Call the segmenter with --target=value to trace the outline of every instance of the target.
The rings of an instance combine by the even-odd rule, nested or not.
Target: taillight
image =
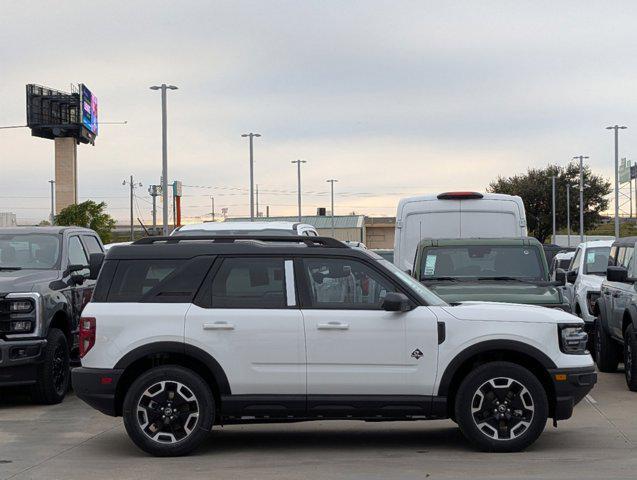
[[[479,199],[483,199],[483,194],[478,192],[464,191],[458,191],[456,192],[445,192],[438,195],[437,198],[443,200],[454,200]]]
[[[80,358],[83,358],[94,345],[96,336],[96,319],[92,317],[81,317],[80,321],[79,336],[79,348]]]

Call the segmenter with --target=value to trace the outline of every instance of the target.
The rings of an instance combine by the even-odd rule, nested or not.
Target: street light
[[[607,130],[614,130],[615,161],[615,236],[618,240],[620,231],[619,224],[619,172],[618,174],[619,164],[618,134],[618,130],[628,128],[625,126],[614,125],[606,127]]]
[[[580,242],[584,242],[584,193],[584,174],[583,163],[584,159],[588,160],[590,157],[581,155],[579,156],[574,156],[573,159],[575,160],[579,160],[579,212],[580,234]]]
[[[335,236],[334,212],[334,183],[339,181],[335,179],[329,179],[325,181],[331,184],[331,233],[333,239]]]
[[[152,90],[161,90],[162,114],[162,186],[163,216],[163,235],[167,237],[168,233],[168,180],[167,140],[167,116],[166,93],[167,90],[177,90],[178,87],[171,85],[162,84],[159,86],[154,86],[148,87]]]
[[[298,221],[301,222],[302,213],[301,212],[301,164],[306,162],[307,161],[303,160],[297,159],[299,160],[291,161],[291,163],[296,164],[297,164],[297,174],[298,194]]]
[[[241,137],[249,137],[250,162],[250,220],[254,222],[254,181],[253,166],[254,162],[253,157],[253,137],[261,137],[261,134],[251,132],[246,134],[242,134]]]

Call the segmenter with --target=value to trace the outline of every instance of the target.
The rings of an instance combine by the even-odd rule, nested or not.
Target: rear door
[[[185,332],[186,343],[199,347],[211,355],[220,365],[226,374],[233,395],[300,395],[304,403],[306,391],[305,360],[305,342],[302,316],[297,304],[294,285],[293,263],[291,259],[264,256],[260,257],[224,257],[217,260],[186,317]]]

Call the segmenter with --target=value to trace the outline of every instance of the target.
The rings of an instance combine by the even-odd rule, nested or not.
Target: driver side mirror
[[[569,283],[575,283],[575,282],[577,278],[577,271],[573,270],[568,270],[570,271],[566,272],[566,281]]]
[[[607,280],[611,282],[615,282],[626,283],[628,279],[628,272],[626,268],[619,266],[609,266],[607,269]]]
[[[408,311],[412,309],[412,303],[406,295],[402,293],[392,292],[386,293],[386,295],[381,305],[381,308],[386,311],[404,312]]]
[[[555,274],[555,282],[561,286],[562,286],[566,285],[567,281],[567,274],[565,270],[560,268],[557,268]]]

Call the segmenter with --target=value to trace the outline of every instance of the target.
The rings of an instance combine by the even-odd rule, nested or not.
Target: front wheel
[[[600,317],[595,322],[595,360],[598,368],[601,372],[610,373],[616,372],[619,362],[620,353],[619,346],[608,334],[604,328]]]
[[[496,452],[509,452],[523,450],[534,442],[543,431],[548,415],[548,402],[546,393],[542,385],[535,375],[522,366],[513,363],[497,361],[485,364],[470,372],[462,382],[458,390],[455,405],[455,415],[459,426],[464,436],[481,450]]]
[[[60,329],[54,328],[50,328],[47,337],[47,343],[44,353],[44,359],[37,371],[38,378],[36,384],[32,387],[31,392],[32,399],[37,403],[44,404],[56,404],[62,402],[69,388],[70,382],[69,352],[68,343],[65,335]]]
[[[181,456],[189,453],[199,446],[207,436],[213,425],[215,408],[214,399],[209,386],[200,376],[191,370],[178,366],[171,365],[153,368],[143,374],[133,382],[124,399],[123,418],[125,427],[129,436],[137,446],[146,452],[156,456]]]
[[[632,323],[626,329],[624,336],[624,355],[625,377],[628,388],[632,391],[637,391],[637,336]]]

